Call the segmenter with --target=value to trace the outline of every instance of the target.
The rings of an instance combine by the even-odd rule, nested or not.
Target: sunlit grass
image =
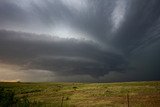
[[[52,106],[57,107],[86,107],[104,107],[108,106],[115,107],[127,107],[127,99],[126,97],[128,93],[129,95],[129,102],[131,106],[132,107],[158,107],[160,104],[160,82],[156,81],[158,82],[134,82],[106,83],[54,83],[50,82],[42,83],[24,83],[20,82],[14,83],[0,83],[0,87],[2,87],[6,90],[10,90],[14,92],[15,93],[15,97],[20,98],[24,97],[22,96],[27,96],[27,100],[35,106],[39,105],[48,107]]]

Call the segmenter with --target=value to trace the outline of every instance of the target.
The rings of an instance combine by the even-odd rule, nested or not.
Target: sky
[[[53,81],[64,82],[104,82],[127,81],[141,81],[160,80],[160,0],[0,0],[0,81],[16,81],[39,82]]]

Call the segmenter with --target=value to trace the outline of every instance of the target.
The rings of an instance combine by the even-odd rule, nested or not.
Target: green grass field
[[[1,96],[2,96],[3,92],[10,90],[15,93],[14,98],[26,98],[27,98],[30,103],[32,103],[33,104],[29,106],[48,107],[129,107],[160,107],[160,81],[157,81],[153,82],[130,82],[108,83],[56,83],[52,82],[40,83],[24,83],[20,82],[14,83],[9,83],[1,82],[0,84],[0,88],[4,88],[2,89],[5,90],[0,92]],[[14,106],[16,105],[11,105]],[[28,106],[23,106],[26,107]]]

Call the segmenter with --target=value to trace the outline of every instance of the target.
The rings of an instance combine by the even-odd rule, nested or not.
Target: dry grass
[[[62,97],[64,97],[63,102],[63,107],[127,107],[127,94],[129,94],[129,99],[130,107],[159,107],[160,103],[160,84],[159,80],[154,82],[134,82],[114,83],[50,83],[52,82],[46,83],[0,83],[0,87],[2,87],[15,91],[17,97],[18,96],[22,96],[27,95],[29,100],[32,101],[39,101],[45,103],[47,107],[48,106],[61,107]],[[76,89],[72,87],[77,87]]]

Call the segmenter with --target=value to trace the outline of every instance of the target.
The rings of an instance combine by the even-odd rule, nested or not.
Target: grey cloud
[[[111,70],[115,70],[119,72],[124,71],[127,64],[127,62],[125,58],[119,54],[116,54],[110,51],[111,50],[106,51],[102,50],[98,45],[93,42],[89,41],[80,41],[72,39],[65,39],[57,38],[57,40],[54,39],[57,37],[49,37],[50,36],[43,37],[46,35],[39,35],[27,33],[9,31],[1,30],[0,33],[1,37],[0,42],[1,46],[0,50],[0,55],[4,60],[5,61],[16,63],[21,66],[25,66],[24,69],[38,69],[49,70],[55,72],[55,74],[60,75],[67,75],[86,74],[91,75],[95,77],[106,74]],[[32,40],[26,39],[26,37],[33,38],[40,38],[38,39],[40,40],[36,39],[37,40],[31,39]],[[48,40],[44,40],[43,38],[47,39],[48,38]]]
[[[0,27],[4,29],[7,28],[9,29],[27,31],[39,33],[49,33],[60,23],[66,24],[72,26],[78,30],[89,34],[91,38],[95,39],[100,42],[106,43],[107,38],[106,37],[110,35],[110,31],[112,27],[111,16],[111,14],[115,6],[115,2],[108,1],[104,0],[98,1],[100,0],[87,0],[87,1],[83,3],[86,4],[87,8],[83,9],[81,10],[83,11],[78,11],[72,6],[65,5],[65,3],[60,0],[48,0],[44,2],[43,0],[40,0],[36,2],[36,0],[30,1],[26,1],[26,0],[18,2],[17,0],[15,2],[11,2],[8,0],[4,1],[0,1],[2,2],[1,10],[3,10],[0,12],[3,17],[2,17],[1,21],[4,22],[4,25]],[[29,5],[27,9],[25,5]],[[23,3],[22,7],[19,5]],[[7,6],[3,6],[4,3]],[[6,26],[5,28],[3,27]]]
[[[0,60],[5,63],[11,63],[16,64],[27,70],[32,69],[47,70],[53,72],[64,81],[65,76],[68,76],[68,80],[74,80],[74,76],[79,78],[84,77],[86,82],[86,77],[89,77],[91,81],[108,81],[107,77],[112,81],[117,77],[115,80],[119,81],[124,80],[124,81],[131,80],[129,77],[133,79],[138,76],[138,80],[159,80],[160,75],[159,71],[160,49],[159,50],[160,42],[160,1],[158,0],[85,0],[87,1],[80,0],[76,1],[68,0],[26,0],[20,1],[16,0],[14,1],[7,0],[3,1],[0,1],[0,29],[5,29],[0,31]],[[60,34],[55,35],[57,26]],[[62,38],[61,32],[66,37]],[[77,35],[85,39],[77,38]],[[67,29],[72,29],[70,30],[67,34]],[[115,23],[118,23],[117,28]],[[140,79],[143,75],[144,77]]]
[[[128,54],[136,48],[140,46],[144,40],[145,38],[146,40],[147,36],[151,36],[146,34],[152,27],[156,26],[155,24],[159,25],[159,22],[158,22],[160,15],[160,10],[159,6],[160,2],[157,0],[151,0],[153,1],[147,0],[141,0],[143,1],[134,0],[133,2],[132,0],[132,4],[130,7],[130,11],[127,12],[127,17],[121,28],[119,30],[116,35],[118,35],[114,38],[113,42],[114,40],[113,44],[123,49],[123,51],[127,53]],[[151,32],[149,33],[153,33],[155,32]],[[159,29],[158,27],[157,29]]]

